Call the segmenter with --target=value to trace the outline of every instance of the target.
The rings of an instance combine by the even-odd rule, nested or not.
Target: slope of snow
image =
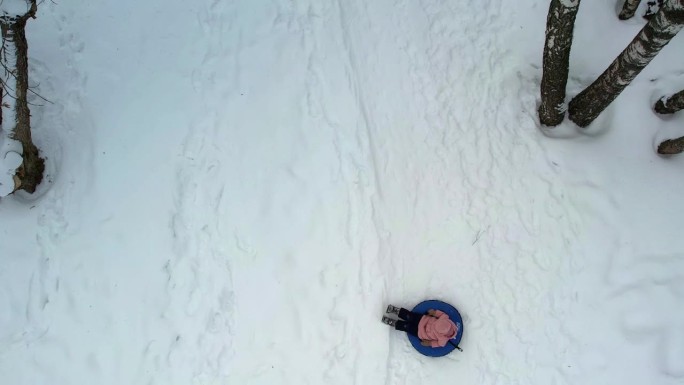
[[[684,86],[680,63],[684,42],[679,36],[588,130],[579,130],[568,121],[554,130],[540,130],[536,119],[547,1],[483,0],[477,4],[439,0],[191,2],[177,0],[109,3],[99,0],[80,5],[44,2],[29,27],[32,78],[41,94],[54,103],[33,108],[36,141],[47,157],[48,177],[36,196],[16,195],[0,200],[0,366],[0,376],[10,384],[400,384],[460,382],[466,384],[595,384],[618,383],[680,384],[684,377],[684,241],[678,231],[684,208],[675,198],[684,190],[683,158],[659,158],[654,151],[655,137],[675,134],[683,116],[660,118],[650,111],[649,103],[671,87]],[[410,306],[426,298],[442,298],[457,306],[465,318],[464,352],[433,360],[417,355],[404,336],[379,322],[386,304]],[[572,59],[570,94],[576,94],[602,71],[643,25],[642,20],[617,21],[614,0],[581,4]]]

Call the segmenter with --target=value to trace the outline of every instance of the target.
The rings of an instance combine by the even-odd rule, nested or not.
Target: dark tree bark
[[[671,155],[678,154],[684,152],[684,136],[679,138],[666,140],[660,143],[658,147],[658,153],[664,155]]]
[[[566,86],[568,77],[569,59],[573,36],[573,31],[580,0],[552,0],[549,8],[549,12],[547,17],[546,38],[543,57],[543,73],[541,85],[541,103],[538,110],[540,122],[547,126],[556,126],[563,121],[565,113],[564,103]]]
[[[3,122],[2,111],[0,107],[0,121],[4,127],[13,126],[11,130],[11,138],[20,142],[22,146],[22,163],[17,170],[15,176],[15,191],[20,189],[33,193],[42,180],[44,169],[44,161],[40,156],[37,148],[32,141],[30,119],[30,112],[27,99],[28,85],[28,45],[25,34],[25,26],[29,18],[34,18],[37,10],[36,0],[27,0],[27,13],[23,15],[4,15],[0,17],[0,27],[2,35],[3,47],[2,57],[0,59],[8,76],[6,78],[15,80],[12,84],[8,81],[3,84],[2,100],[4,105],[11,98],[14,102],[14,122]]]
[[[680,110],[684,109],[684,90],[668,97],[663,97],[656,102],[654,106],[654,110],[658,113],[663,114],[671,114]]]
[[[618,16],[620,20],[626,20],[631,18],[634,16],[637,9],[640,4],[641,0],[625,0],[625,1],[621,10],[621,11]]]
[[[643,17],[648,20],[650,20],[660,9],[663,6],[664,0],[651,0],[653,1],[648,1],[647,6],[648,6],[646,11]]]
[[[573,99],[569,105],[569,111],[570,119],[581,127],[586,127],[616,98],[657,54],[684,26],[684,0],[673,0],[666,3],[656,16],[650,20],[634,39],[603,73],[600,77]]]

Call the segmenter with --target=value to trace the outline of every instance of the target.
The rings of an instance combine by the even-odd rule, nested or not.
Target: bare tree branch
[[[659,144],[657,152],[662,155],[673,155],[678,154],[684,152],[684,137],[679,137],[681,138],[665,140]]]
[[[684,109],[684,90],[668,97],[663,97],[656,102],[654,106],[654,110],[658,113],[663,114],[671,114],[680,110]]]

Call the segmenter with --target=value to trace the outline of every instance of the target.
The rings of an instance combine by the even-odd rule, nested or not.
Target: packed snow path
[[[684,380],[683,241],[678,230],[684,210],[674,203],[684,189],[680,160],[662,161],[646,146],[650,133],[608,113],[599,124],[621,128],[586,136],[561,126],[551,139],[540,132],[535,115],[547,1],[483,0],[477,3],[440,0],[159,1],[111,3],[100,0],[83,5],[44,3],[30,31],[32,67],[42,91],[57,103],[36,109],[37,138],[48,153],[50,183],[35,203],[19,196],[0,202],[2,253],[0,267],[0,376],[9,384],[448,384],[596,384],[619,383],[679,384]],[[461,309],[466,329],[461,352],[436,361],[417,355],[404,337],[378,322],[387,303],[410,306],[426,298],[443,298]],[[613,1],[595,2],[580,10],[578,40],[595,32],[586,25],[614,17]],[[630,111],[653,91],[644,81],[619,100]],[[587,81],[607,64],[574,59]],[[639,26],[630,24],[605,57],[610,61]]]

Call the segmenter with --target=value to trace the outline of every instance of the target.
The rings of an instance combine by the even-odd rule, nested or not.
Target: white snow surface
[[[51,104],[34,97],[32,109],[35,140],[47,159],[48,175],[35,196],[16,194],[0,200],[0,376],[3,384],[330,384],[681,384],[684,380],[684,239],[681,235],[684,157],[662,158],[654,153],[659,138],[684,135],[684,116],[657,117],[649,103],[684,86],[681,62],[684,40],[678,35],[589,129],[581,130],[568,121],[554,130],[540,129],[537,116],[547,1],[482,0],[476,3],[444,0],[152,1],[43,2],[29,29],[32,83]],[[578,14],[568,93],[573,96],[595,79],[645,24],[642,19],[619,22],[613,0],[583,1]],[[387,303],[409,307],[430,297],[454,303],[464,316],[463,351],[436,360],[418,355],[402,334],[379,322]]]

